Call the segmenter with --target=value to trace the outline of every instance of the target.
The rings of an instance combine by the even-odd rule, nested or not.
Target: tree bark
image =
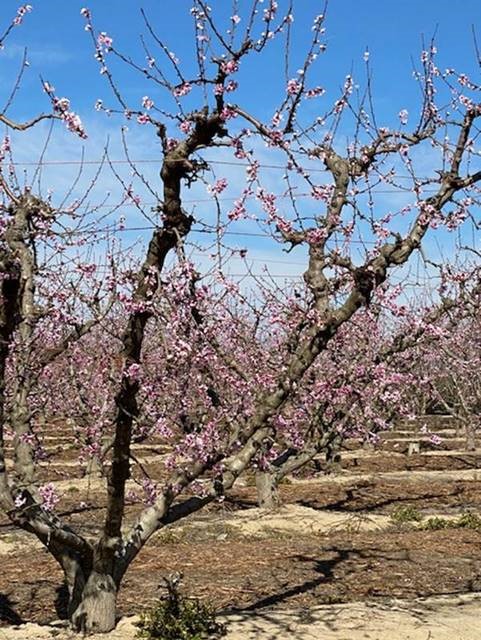
[[[96,633],[106,633],[114,629],[116,621],[116,601],[118,588],[112,576],[92,570],[85,581],[83,573],[77,574],[71,593],[69,612],[70,621],[74,630],[85,635]]]
[[[465,447],[467,451],[476,451],[476,431],[470,419],[468,418],[465,423]]]
[[[255,476],[257,493],[258,505],[261,508],[272,510],[279,508],[280,504],[280,498],[278,488],[278,482],[276,473],[265,471],[257,471]]]

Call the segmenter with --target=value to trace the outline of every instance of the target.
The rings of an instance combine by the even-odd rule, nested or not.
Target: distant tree
[[[479,267],[471,267],[455,270],[443,268],[442,289],[447,290],[458,289],[457,304],[452,306],[446,315],[438,317],[431,327],[431,339],[418,343],[413,359],[416,385],[421,391],[427,405],[438,407],[439,412],[452,417],[457,425],[457,430],[462,429],[466,439],[466,450],[475,450],[481,421],[480,341],[481,335],[481,319],[479,314],[481,289]]]

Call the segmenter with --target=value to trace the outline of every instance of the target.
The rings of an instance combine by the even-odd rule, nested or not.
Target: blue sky
[[[0,55],[2,74],[1,98],[7,95],[10,87],[8,79],[14,80],[24,46],[28,46],[30,64],[11,114],[21,119],[49,109],[49,103],[40,86],[39,75],[55,85],[58,96],[67,96],[85,124],[89,137],[86,143],[73,139],[62,130],[57,130],[47,153],[49,159],[78,159],[83,145],[86,159],[97,160],[106,141],[109,136],[112,156],[121,157],[119,121],[94,111],[93,105],[99,97],[107,104],[113,104],[108,87],[93,56],[92,44],[79,11],[85,5],[93,11],[95,27],[113,37],[115,46],[144,65],[145,58],[138,36],[145,31],[139,8],[144,8],[158,33],[187,67],[192,59],[192,23],[189,11],[191,3],[185,0],[170,2],[163,0],[94,0],[86,3],[75,0],[32,0],[33,12],[26,17],[23,25],[14,30]],[[382,124],[395,127],[399,110],[405,108],[414,113],[419,102],[419,90],[412,77],[413,62],[418,64],[423,38],[428,42],[435,33],[439,68],[452,67],[479,78],[471,30],[474,24],[481,42],[481,1],[465,0],[456,7],[451,0],[386,0],[331,0],[327,15],[325,41],[328,49],[312,73],[312,83],[327,87],[327,98],[332,100],[347,74],[352,72],[356,81],[363,83],[365,76],[364,51],[369,48],[377,117]],[[241,86],[238,99],[260,118],[268,119],[283,96],[284,82],[282,73],[283,53],[280,41],[265,52],[261,62],[253,58],[243,66],[239,75]],[[292,55],[292,76],[300,63],[313,16],[322,10],[323,3],[316,0],[296,0],[294,8],[294,25]],[[147,94],[163,106],[167,98],[123,66],[115,66],[115,77],[131,106],[138,109],[141,97]],[[155,136],[144,128],[131,127],[129,142],[133,158],[159,158]],[[15,153],[20,161],[37,157],[46,128],[41,127],[27,136],[15,136]],[[64,167],[61,174],[58,169],[44,172],[44,185],[54,187],[58,192],[67,187],[74,173],[74,167]],[[280,256],[278,249],[247,236],[242,242],[258,260],[267,255],[273,260]],[[102,200],[108,190],[117,199],[119,187],[112,175],[103,174],[92,197]],[[17,2],[2,0],[0,10],[0,27],[9,23],[18,6]],[[211,0],[210,4],[221,20],[229,21],[231,2],[227,0]],[[280,259],[279,269],[272,264],[272,272],[301,273],[303,260],[300,255],[298,267],[293,257],[288,268]],[[157,165],[145,165],[145,172],[152,184],[156,183]],[[226,167],[232,190],[226,194],[235,196],[235,169]],[[142,217],[130,211],[126,214],[132,224],[142,224]],[[265,176],[273,191],[279,182],[279,175]],[[204,185],[185,197],[192,199],[206,194]],[[389,196],[382,196],[379,201],[387,210],[390,206]],[[85,182],[94,174],[92,168],[85,172]],[[246,0],[239,0],[240,8],[251,4]],[[202,213],[202,205],[197,205],[197,214]],[[288,3],[280,0],[279,4],[282,9]],[[424,158],[424,162],[429,169],[429,158]]]
[[[477,69],[471,32],[472,26],[481,30],[481,3],[477,0],[464,0],[458,9],[450,0],[386,0],[331,0],[326,21],[328,52],[317,72],[322,83],[337,86],[351,69],[358,73],[363,71],[362,54],[368,46],[370,51],[376,92],[381,97],[378,109],[389,111],[391,105],[396,114],[404,101],[413,102],[416,97],[416,86],[409,81],[413,57],[418,62],[422,37],[428,40],[436,33],[440,66],[451,66],[469,73]],[[3,57],[18,56],[22,46],[29,46],[32,67],[26,84],[33,89],[40,73],[49,78],[62,93],[70,96],[79,111],[84,112],[90,108],[97,97],[105,93],[105,84],[99,76],[89,39],[83,29],[84,22],[79,10],[86,5],[92,10],[97,28],[108,32],[121,50],[137,55],[137,59],[143,58],[137,37],[145,31],[139,9],[144,8],[156,29],[183,62],[192,56],[192,28],[189,13],[190,2],[185,0],[170,2],[163,0],[95,0],[85,3],[74,0],[39,0],[33,3],[33,11],[9,39]],[[317,0],[297,0],[295,7],[295,52],[301,51],[300,43],[304,40],[314,15],[321,10],[323,3]],[[276,77],[270,72],[243,77],[245,89],[259,90],[259,81],[267,89]],[[11,0],[1,0],[0,25],[7,25],[20,3]],[[224,17],[231,15],[229,0],[212,0],[210,4],[215,12]],[[264,57],[263,65],[274,66],[280,62],[279,50],[274,46]],[[29,92],[29,103],[32,108],[46,103],[40,92]],[[248,6],[248,0],[241,0],[241,6]]]

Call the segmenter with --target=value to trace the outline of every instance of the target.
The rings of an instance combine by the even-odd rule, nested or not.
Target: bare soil
[[[400,640],[478,640],[481,609],[481,532],[472,529],[454,528],[432,531],[421,530],[417,522],[397,524],[390,518],[397,507],[411,505],[425,518],[434,515],[453,518],[468,510],[481,514],[481,473],[477,469],[477,454],[422,453],[416,457],[384,452],[359,452],[357,465],[346,464],[335,475],[313,474],[307,478],[294,478],[280,487],[283,506],[277,513],[257,510],[252,477],[248,478],[221,502],[160,533],[139,555],[125,578],[118,601],[122,624],[110,638],[134,638],[135,628],[132,617],[153,603],[161,594],[162,576],[182,571],[184,593],[212,601],[227,617],[229,628],[228,640],[281,640],[289,638],[335,640],[381,639]],[[49,554],[28,535],[14,530],[5,518],[0,518],[0,640],[16,640],[70,637],[61,622],[54,627],[37,627],[65,617],[66,593],[61,572]],[[103,480],[69,479],[67,470],[63,480],[55,479],[63,497],[58,509],[65,519],[87,535],[95,533],[104,518]],[[135,502],[126,507],[129,520],[141,506]]]

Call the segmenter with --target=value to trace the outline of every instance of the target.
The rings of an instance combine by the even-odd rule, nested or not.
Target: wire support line
[[[108,165],[125,165],[148,164],[156,164],[160,166],[164,162],[164,158],[147,158],[145,159],[134,159],[130,160],[124,159],[100,160],[79,160],[67,159],[51,160],[29,161],[13,161],[5,163],[11,166],[18,166],[22,167],[31,166],[39,167],[46,166],[76,166],[99,165],[103,164]],[[300,174],[300,169],[304,170],[308,173],[331,173],[329,169],[325,168],[311,167],[288,167],[287,164],[267,164],[252,162],[244,162],[224,160],[218,160],[203,158],[201,159],[209,165],[228,166],[250,168],[254,166],[259,169],[271,169],[289,171]],[[413,176],[409,175],[394,175],[395,179],[406,179],[413,180]],[[185,159],[168,159],[169,163],[179,162],[184,163]],[[422,182],[431,179],[429,178],[417,179]]]

